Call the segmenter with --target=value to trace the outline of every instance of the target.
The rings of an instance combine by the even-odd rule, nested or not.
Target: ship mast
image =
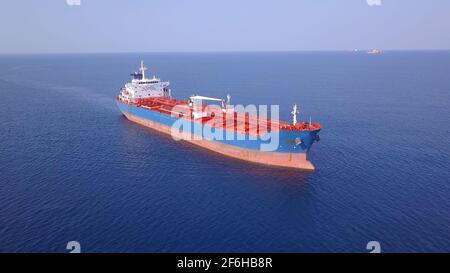
[[[227,101],[226,99],[226,104],[229,105],[231,104],[231,95],[229,94],[228,93],[226,97]]]
[[[145,61],[141,60],[141,66],[139,70],[141,71],[142,76],[142,80],[145,80],[145,70],[147,70],[147,67],[144,66],[144,62]]]
[[[291,113],[292,117],[292,122],[294,126],[297,124],[297,114],[299,113],[297,104],[294,104],[293,109]]]

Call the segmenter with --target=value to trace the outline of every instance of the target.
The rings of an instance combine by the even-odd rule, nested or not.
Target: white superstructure
[[[141,61],[141,67],[139,68],[139,72],[135,72],[130,75],[134,77],[131,82],[125,84],[125,85],[121,90],[120,98],[126,101],[134,101],[147,98],[154,97],[171,97],[171,90],[168,88],[170,83],[168,81],[164,82],[159,79],[158,77],[154,76],[151,78],[146,78],[145,73],[147,69],[144,65],[143,61]]]

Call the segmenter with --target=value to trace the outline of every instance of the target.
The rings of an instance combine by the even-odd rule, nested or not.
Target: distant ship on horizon
[[[383,52],[381,50],[377,49],[374,49],[370,50],[366,53],[371,54],[380,54]]]

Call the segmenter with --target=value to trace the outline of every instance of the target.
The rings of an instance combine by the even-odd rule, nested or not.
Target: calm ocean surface
[[[269,53],[127,54],[39,55],[0,56],[0,252],[66,252],[67,241],[79,241],[84,252],[366,252],[367,241],[379,241],[383,252],[450,252],[450,51],[437,52],[386,52],[381,55],[339,52]],[[229,159],[172,139],[126,120],[117,109],[114,99],[122,85],[130,79],[129,73],[137,68],[140,59],[145,60],[151,72],[170,82],[176,98],[185,98],[195,92],[205,95],[223,97],[230,92],[234,104],[280,104],[282,118],[288,120],[293,102],[300,103],[300,119],[322,123],[321,141],[312,147],[310,158],[318,170],[310,174],[255,165]]]

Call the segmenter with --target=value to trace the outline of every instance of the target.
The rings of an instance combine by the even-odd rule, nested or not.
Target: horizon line
[[[291,50],[212,50],[190,51],[107,51],[65,52],[14,52],[0,53],[0,55],[66,55],[99,54],[181,54],[204,53],[284,53],[307,52],[340,52],[359,53],[363,53],[374,49],[378,49],[382,52],[405,51],[450,51],[450,48],[446,49],[384,49],[372,48],[362,49],[356,48],[354,49],[313,49]]]

